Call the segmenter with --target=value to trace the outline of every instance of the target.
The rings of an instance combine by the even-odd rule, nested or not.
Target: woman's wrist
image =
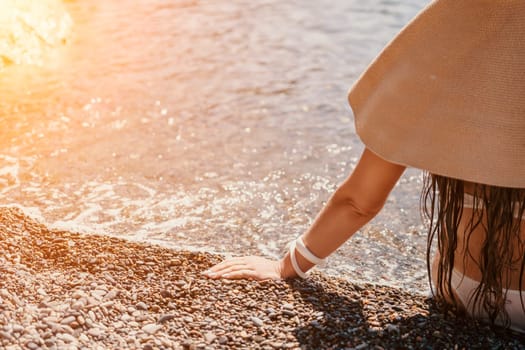
[[[292,264],[290,252],[287,252],[285,256],[280,260],[280,266],[281,278],[285,279],[288,278],[292,278],[299,277]],[[305,273],[313,267],[316,266],[307,260],[299,253],[295,250],[295,256],[298,267],[301,271]]]

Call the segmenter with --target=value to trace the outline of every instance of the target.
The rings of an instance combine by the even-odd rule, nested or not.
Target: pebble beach
[[[492,329],[475,321],[441,314],[429,298],[394,288],[374,285],[357,285],[336,277],[329,277],[317,272],[306,280],[271,281],[265,282],[248,281],[210,280],[201,276],[202,271],[221,260],[220,256],[207,253],[181,251],[99,235],[89,235],[49,229],[14,208],[0,208],[0,344],[2,349],[328,349],[525,349],[524,340],[517,334]]]

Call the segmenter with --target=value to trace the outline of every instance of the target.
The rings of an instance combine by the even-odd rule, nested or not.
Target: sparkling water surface
[[[422,0],[236,1],[91,0],[61,2],[71,19],[71,31],[59,44],[43,39],[38,26],[26,27],[25,37],[35,37],[36,42],[53,44],[34,66],[20,58],[18,65],[0,48],[0,56],[6,64],[0,72],[0,133],[0,205],[17,205],[52,227],[88,233],[101,233],[183,249],[196,249],[234,255],[257,254],[279,257],[289,241],[306,230],[333,191],[353,169],[363,147],[355,133],[352,113],[346,101],[347,90],[381,49],[427,2]],[[419,212],[420,172],[410,168],[399,182],[380,215],[331,256],[325,271],[355,281],[391,284],[423,293],[427,288],[424,248],[426,239]],[[11,44],[27,45],[22,36]]]

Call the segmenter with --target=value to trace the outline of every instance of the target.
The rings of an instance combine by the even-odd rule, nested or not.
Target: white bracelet
[[[303,272],[300,268],[297,262],[295,254],[296,244],[295,240],[294,242],[293,240],[290,245],[290,257],[292,265],[293,268],[296,274],[303,279],[307,277],[306,273]]]
[[[303,241],[302,236],[299,236],[296,241],[296,246],[297,250],[304,258],[310,262],[315,265],[324,265],[326,259],[322,259],[313,254],[306,246]]]

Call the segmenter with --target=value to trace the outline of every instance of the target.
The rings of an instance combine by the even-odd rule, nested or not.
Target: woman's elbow
[[[332,203],[336,205],[340,205],[345,207],[349,214],[355,217],[368,221],[375,217],[381,210],[385,201],[376,201],[356,198],[350,195],[340,193],[336,191],[331,199]]]

